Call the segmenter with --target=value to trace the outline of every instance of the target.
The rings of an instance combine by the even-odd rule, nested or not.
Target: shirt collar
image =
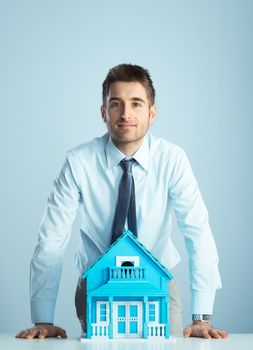
[[[119,164],[120,161],[126,157],[114,144],[112,141],[110,134],[109,136],[106,145],[106,147],[105,152],[106,150],[107,165],[110,169],[111,168]],[[143,167],[145,171],[148,171],[149,161],[149,143],[148,138],[146,135],[142,144],[140,147],[132,157],[133,158]]]

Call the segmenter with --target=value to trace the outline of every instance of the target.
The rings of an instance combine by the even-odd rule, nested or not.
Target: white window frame
[[[96,304],[96,319],[98,324],[108,324],[109,322],[109,302],[107,301],[97,301]],[[102,304],[106,304],[106,321],[100,321],[100,305]]]
[[[158,317],[159,313],[157,312],[159,312],[159,308],[158,301],[151,301],[149,302],[148,303],[148,323],[153,324],[158,324]],[[150,314],[149,313],[150,309],[149,311],[149,305],[155,305],[155,321],[150,321],[149,318]]]
[[[130,261],[131,262],[133,262],[134,266],[135,267],[139,267],[139,256],[116,256],[116,265],[117,267],[121,267],[122,265],[122,263]]]

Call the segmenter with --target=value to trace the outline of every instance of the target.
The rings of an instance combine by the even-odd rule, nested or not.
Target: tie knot
[[[125,159],[121,160],[120,165],[125,172],[132,172],[132,165],[134,161],[134,159],[132,158],[130,159]]]

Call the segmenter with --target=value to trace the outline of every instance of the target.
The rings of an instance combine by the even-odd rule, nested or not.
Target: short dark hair
[[[111,84],[117,82],[138,82],[142,84],[146,91],[151,105],[153,105],[155,101],[155,89],[149,71],[141,66],[129,64],[120,64],[110,69],[102,85],[102,90],[103,104],[106,105],[106,98],[108,94],[109,90]]]

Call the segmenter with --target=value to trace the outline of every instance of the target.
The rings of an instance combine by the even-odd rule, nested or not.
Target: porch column
[[[169,311],[169,298],[167,297],[165,297],[165,310],[167,310],[167,312],[165,314],[165,338],[168,339],[170,338],[170,328]]]
[[[143,313],[144,318],[143,321],[143,338],[148,338],[148,297],[146,296],[144,296],[143,301],[144,306]]]
[[[87,334],[87,338],[91,338],[92,334],[91,323],[91,308],[92,300],[90,296],[88,296],[87,299],[87,306],[86,317],[87,323],[86,321],[87,327],[87,331],[86,329]]]
[[[113,296],[109,297],[109,331],[108,329],[109,335],[109,339],[112,339],[113,337],[113,297],[111,297]]]

